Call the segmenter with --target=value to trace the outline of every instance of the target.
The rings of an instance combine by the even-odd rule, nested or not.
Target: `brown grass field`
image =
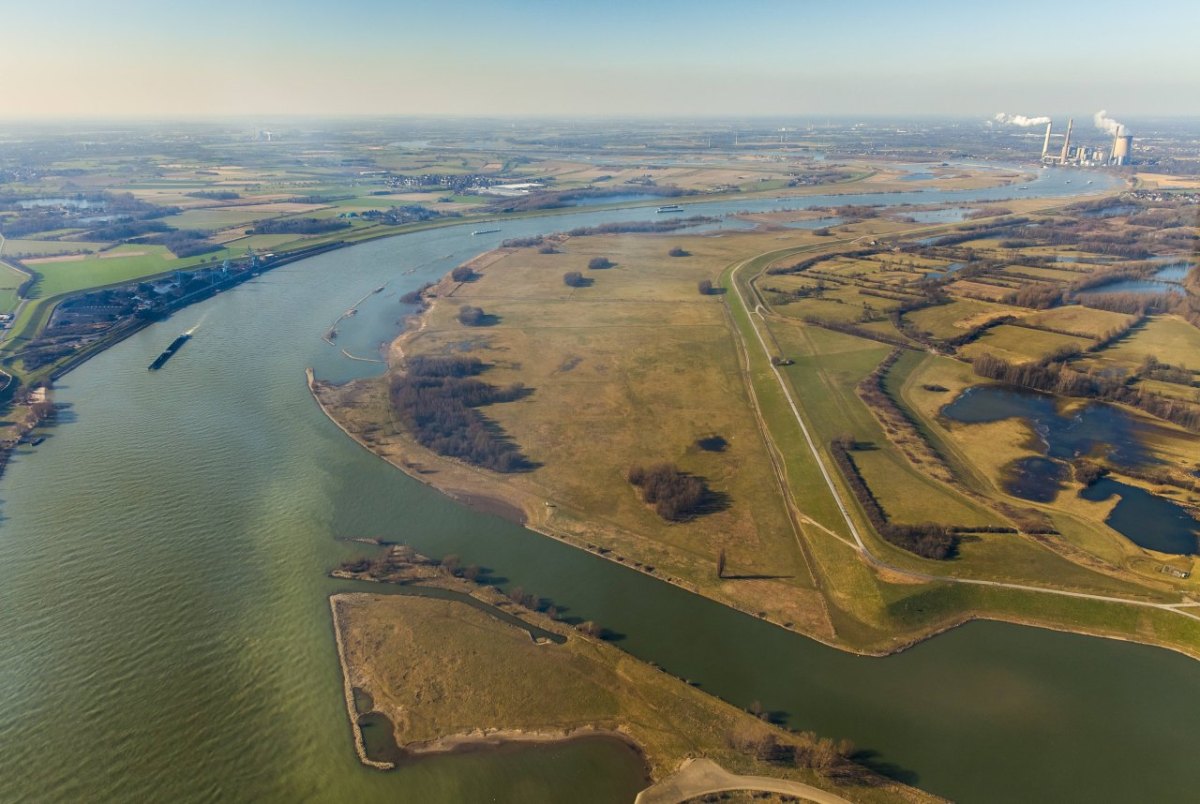
[[[807,767],[762,761],[737,743],[765,737],[804,749],[815,745],[816,738],[776,728],[612,647],[532,612],[520,611],[518,617],[566,637],[564,644],[535,643],[528,633],[462,602],[409,595],[349,594],[333,598],[349,683],[371,695],[374,709],[392,720],[398,745],[417,751],[446,750],[480,741],[482,734],[508,740],[552,739],[595,731],[621,734],[641,750],[656,781],[674,772],[687,757],[704,756],[734,772],[797,780],[863,802],[933,801],[937,798],[861,769],[836,780]]]

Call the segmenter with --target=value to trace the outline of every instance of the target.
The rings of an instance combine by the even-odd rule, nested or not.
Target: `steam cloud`
[[[1027,117],[1023,115],[1010,115],[1002,112],[997,114],[992,118],[997,123],[1022,127],[1027,127],[1040,125],[1044,125],[1051,122],[1051,118],[1043,116],[1037,117]]]
[[[1116,136],[1125,134],[1125,126],[1107,116],[1106,110],[1100,110],[1094,114],[1093,118],[1095,126],[1099,129],[1107,133]]]

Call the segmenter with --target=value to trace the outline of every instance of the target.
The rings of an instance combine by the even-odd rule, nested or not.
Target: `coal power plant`
[[[1041,155],[1042,164],[1049,165],[1085,167],[1122,166],[1133,162],[1133,137],[1124,125],[1110,119],[1105,111],[1099,111],[1094,117],[1095,126],[1113,137],[1101,144],[1076,141],[1074,118],[1069,118],[1063,135],[1054,134],[1054,121],[1047,122]],[[1060,147],[1055,143],[1060,135],[1062,139]]]

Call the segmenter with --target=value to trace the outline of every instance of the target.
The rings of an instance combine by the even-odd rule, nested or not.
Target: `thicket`
[[[350,228],[350,222],[330,219],[309,218],[286,218],[256,222],[255,226],[251,229],[247,229],[247,234],[320,234]]]
[[[539,235],[530,237],[505,239],[500,246],[506,248],[519,248],[536,246],[542,244],[544,240],[543,236]]]
[[[477,409],[492,404],[513,401],[526,395],[529,391],[519,384],[501,388],[477,379],[486,367],[477,357],[414,357],[407,360],[405,373],[393,377],[390,388],[391,404],[400,421],[421,445],[441,455],[458,459],[499,472],[517,472],[530,470],[532,464],[515,443],[495,424],[482,415]]]
[[[644,502],[654,505],[656,513],[664,519],[672,521],[680,521],[688,519],[702,511],[709,496],[709,491],[705,482],[702,478],[683,472],[675,464],[663,463],[647,466],[636,465],[630,468],[627,474],[628,481],[641,490]]]
[[[399,301],[405,304],[419,304],[423,303],[423,295],[428,289],[432,287],[432,283],[427,283],[418,288],[408,292],[400,296]]]
[[[668,232],[701,224],[719,222],[719,218],[698,215],[685,218],[676,218],[660,221],[650,221],[616,222],[587,227],[580,227],[569,230],[567,234],[574,237],[608,234],[653,232]]]
[[[571,271],[564,273],[563,278],[564,284],[570,287],[584,287],[588,285],[590,280],[584,278],[580,271]]]
[[[460,309],[457,316],[459,322],[466,326],[480,326],[487,322],[487,317],[482,308],[468,305],[463,305]]]
[[[1166,312],[1172,309],[1172,294],[1141,294],[1124,292],[1126,293],[1097,293],[1080,296],[1078,300],[1081,306],[1132,315],[1142,318],[1149,314]]]
[[[201,190],[184,194],[191,197],[214,200],[233,200],[241,198],[240,193],[228,190]]]
[[[467,282],[474,279],[479,275],[469,266],[461,265],[454,268],[451,272],[451,278],[457,282]]]
[[[595,257],[588,261],[588,269],[595,270],[607,269],[612,267],[616,264],[606,257]]]
[[[162,245],[166,247],[177,257],[183,258],[220,250],[221,246],[211,242],[207,238],[209,233],[193,230],[176,230],[148,239],[146,242]]]
[[[1004,298],[1005,303],[1032,309],[1048,309],[1060,305],[1064,298],[1064,290],[1060,287],[1052,284],[1031,282],[1022,284],[1017,290],[1007,294]]]

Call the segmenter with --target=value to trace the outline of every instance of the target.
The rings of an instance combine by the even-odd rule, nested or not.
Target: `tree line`
[[[1009,384],[1061,395],[1089,398],[1131,405],[1151,415],[1200,433],[1200,407],[1187,402],[1151,393],[1128,385],[1126,379],[1105,374],[1078,371],[1052,357],[1036,362],[1015,364],[986,353],[974,358],[973,369],[976,375]]]
[[[835,463],[864,511],[873,528],[888,542],[922,557],[937,560],[945,560],[955,557],[960,539],[951,527],[932,523],[913,525],[899,525],[888,522],[885,512],[859,472],[849,452],[855,446],[853,438],[842,436],[830,443],[830,451]]]
[[[350,222],[331,219],[321,219],[310,217],[305,218],[283,218],[256,222],[254,228],[246,230],[248,234],[320,234],[350,228]]]

